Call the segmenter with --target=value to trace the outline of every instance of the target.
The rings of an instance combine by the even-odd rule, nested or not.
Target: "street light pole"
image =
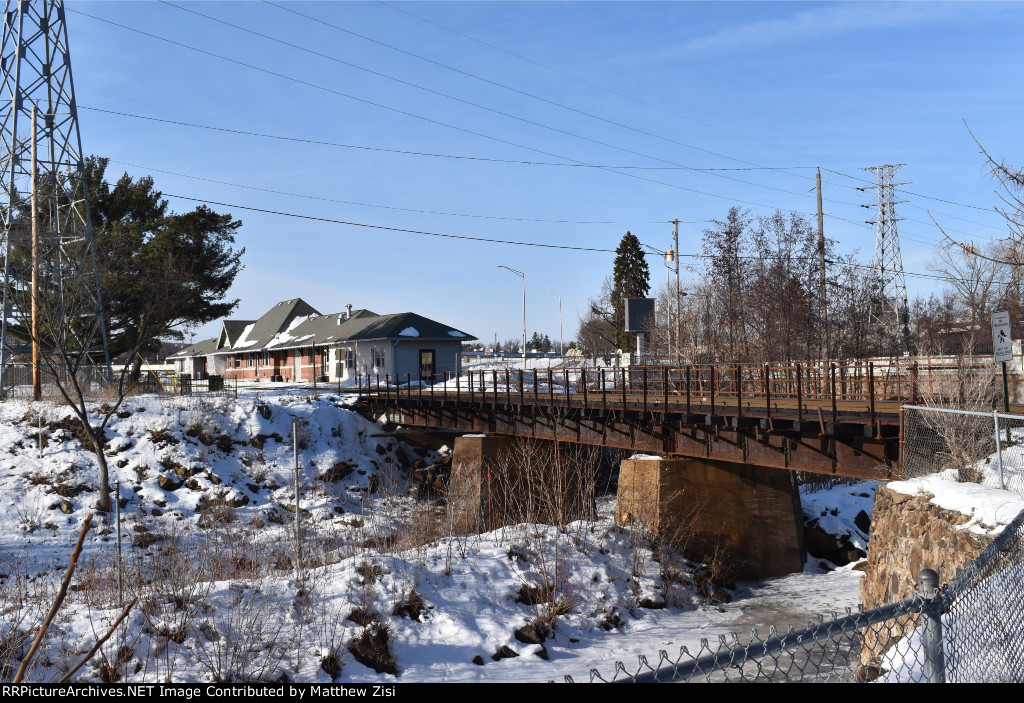
[[[559,310],[559,330],[560,352],[560,356],[564,356],[563,341],[562,316],[562,309],[561,296],[545,291],[543,292],[550,296],[558,298]]]
[[[527,350],[526,343],[526,290],[525,273],[507,266],[502,265],[498,265],[499,268],[505,269],[521,277],[523,282],[523,345],[522,349],[523,361],[523,368],[526,369]]]

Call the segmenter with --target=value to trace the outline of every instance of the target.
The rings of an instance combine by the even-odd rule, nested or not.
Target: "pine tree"
[[[650,273],[640,241],[627,230],[616,251],[613,270],[613,287],[611,296],[613,309],[613,323],[617,341],[620,349],[629,349],[632,345],[632,335],[625,332],[625,319],[624,308],[626,299],[647,297],[650,289]]]

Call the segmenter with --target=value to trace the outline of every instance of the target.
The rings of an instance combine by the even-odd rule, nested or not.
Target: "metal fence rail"
[[[938,407],[904,406],[904,436],[902,464],[905,478],[917,478],[946,471],[958,480],[1024,493],[1024,416],[1001,413],[997,411],[983,412]]]
[[[927,568],[919,576],[917,596],[892,604],[810,624],[807,628],[780,634],[773,629],[768,639],[760,639],[755,629],[746,645],[733,633],[730,641],[722,635],[714,648],[704,638],[696,654],[682,646],[675,657],[661,650],[654,664],[644,656],[631,668],[618,661],[608,676],[592,668],[590,681],[617,682],[761,681],[766,682],[995,682],[1024,681],[1024,513],[1019,514],[963,573],[947,587],[939,589],[939,574]]]

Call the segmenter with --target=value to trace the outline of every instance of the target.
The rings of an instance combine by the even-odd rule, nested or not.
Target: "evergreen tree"
[[[624,311],[626,299],[647,297],[650,289],[650,273],[640,241],[627,230],[616,251],[613,269],[613,286],[611,294],[613,326],[619,348],[626,350],[632,347],[632,335],[625,332],[625,315]]]

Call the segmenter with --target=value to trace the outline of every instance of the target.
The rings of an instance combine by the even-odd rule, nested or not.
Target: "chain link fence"
[[[936,473],[949,472],[950,476],[961,482],[971,482],[1024,494],[1024,416],[1006,414],[995,411],[987,412],[917,406],[904,406],[902,466],[905,478],[917,478]]]
[[[612,672],[591,669],[590,682],[872,682],[1007,682],[1024,680],[1024,516],[1023,512],[992,542],[982,555],[949,585],[939,589],[939,574],[927,568],[919,574],[918,596],[868,611],[851,612],[827,621],[822,618],[803,629],[780,634],[774,630],[763,640],[754,629],[748,642],[742,644],[737,635],[721,636],[714,645],[704,638],[697,653],[683,647],[673,656],[662,649],[655,661],[643,656],[631,667],[617,661]]]

